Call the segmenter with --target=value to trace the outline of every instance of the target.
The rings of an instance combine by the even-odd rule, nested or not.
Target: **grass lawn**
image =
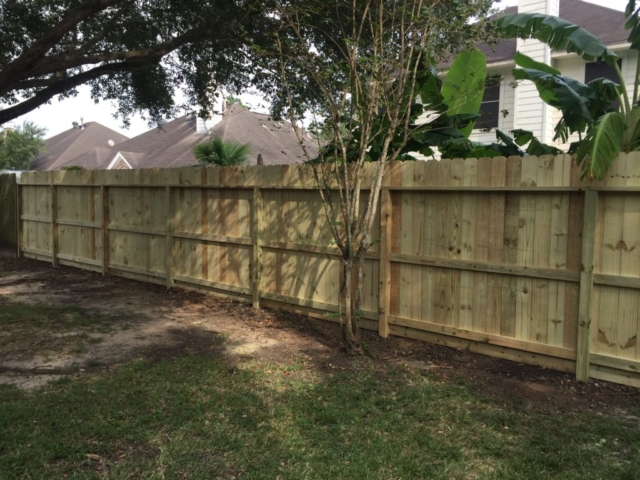
[[[301,360],[288,365],[242,364],[233,367],[214,355],[135,363],[94,376],[60,380],[38,390],[24,391],[5,386],[0,388],[0,478],[113,478],[204,479],[223,478],[270,479],[412,479],[517,479],[637,479],[640,468],[640,434],[638,423],[615,415],[533,413],[473,394],[464,382],[443,382],[424,372],[391,367],[382,370],[364,362],[359,369],[333,372],[317,369]]]

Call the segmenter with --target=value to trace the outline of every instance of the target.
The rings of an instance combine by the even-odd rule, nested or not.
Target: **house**
[[[215,138],[250,145],[249,164],[256,165],[260,154],[265,165],[288,164],[304,162],[306,159],[292,125],[288,122],[274,121],[269,115],[257,113],[235,104],[230,104],[221,114],[205,122],[193,114],[185,115],[118,145],[114,154],[105,168],[111,169],[161,168],[191,166],[197,163],[191,151],[196,144],[209,141]],[[317,155],[317,150],[313,138],[305,134],[304,141],[311,155]]]
[[[544,44],[536,40],[507,39],[501,41],[493,48],[485,44],[478,47],[487,55],[487,75],[495,80],[487,83],[481,109],[481,116],[471,137],[475,141],[490,142],[495,140],[495,128],[508,132],[515,129],[531,130],[543,143],[553,145],[554,127],[561,118],[561,113],[541,100],[534,84],[528,81],[519,83],[516,88],[512,72],[515,65],[513,58],[517,51],[554,67],[564,75],[586,83],[597,78],[607,78],[618,82],[614,69],[606,63],[585,61],[573,53],[552,50]],[[619,63],[628,89],[632,93],[638,57],[637,52],[629,50],[628,33],[624,28],[626,21],[623,12],[597,5],[581,0],[519,0],[518,6],[507,8],[504,14],[525,13],[542,13],[563,18],[582,27],[599,38],[620,57]],[[567,144],[554,143],[560,148],[565,149],[578,138],[570,138]]]
[[[79,132],[83,130],[72,130],[51,138],[53,142],[46,155],[50,155],[53,159],[41,159],[33,164],[48,167],[42,169],[57,170],[65,167],[78,166],[88,169],[120,169],[161,168],[191,166],[197,163],[192,151],[196,144],[209,141],[215,138],[242,143],[248,143],[251,148],[248,164],[255,165],[260,154],[264,165],[287,164],[304,162],[306,158],[293,128],[289,122],[274,121],[271,116],[254,112],[235,104],[230,104],[221,114],[215,115],[206,121],[196,117],[193,113],[182,116],[130,139],[124,139],[112,146],[96,146],[90,149],[87,141],[82,148],[67,149],[62,156],[54,146],[71,143],[73,132]],[[314,156],[318,153],[317,141],[307,134],[303,132],[303,140],[310,155]],[[85,125],[85,131],[92,125],[100,125],[92,122]]]
[[[65,166],[78,165],[74,160],[80,156],[94,157],[93,165],[99,165],[101,160],[112,156],[112,147],[127,140],[127,137],[97,122],[90,122],[84,123],[82,119],[79,123],[74,121],[72,128],[45,140],[46,150],[31,162],[31,170],[40,171],[59,170]],[[85,168],[96,168],[88,166]]]

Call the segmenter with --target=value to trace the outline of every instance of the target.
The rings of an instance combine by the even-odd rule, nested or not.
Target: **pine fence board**
[[[640,333],[640,154],[622,154],[604,181],[584,182],[571,156],[452,160],[394,163],[385,174],[379,209],[372,232],[374,243],[364,260],[363,327],[377,329],[380,335],[402,335],[575,373],[582,381],[592,377],[640,386],[640,347],[637,340]],[[308,165],[261,167],[199,168],[104,171],[26,172],[20,180],[18,205],[21,254],[28,257],[164,285],[198,289],[258,306],[273,306],[319,317],[339,311],[340,258]],[[366,167],[362,199],[364,205],[376,165]],[[599,196],[599,208],[594,208],[593,195]]]

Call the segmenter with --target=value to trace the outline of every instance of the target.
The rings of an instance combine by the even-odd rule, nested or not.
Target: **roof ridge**
[[[84,132],[83,132],[59,155],[57,160],[51,165],[49,166],[48,170],[53,170],[54,168],[60,161],[69,150],[81,139],[84,134]],[[84,127],[86,128],[82,128],[82,130],[87,130],[85,129],[89,127]],[[77,158],[79,155],[75,157],[72,158]],[[81,155],[85,153],[87,152],[83,152]]]

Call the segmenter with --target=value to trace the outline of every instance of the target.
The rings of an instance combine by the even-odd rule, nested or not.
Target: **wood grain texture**
[[[593,279],[595,252],[595,241],[598,210],[598,192],[587,192],[585,202],[584,224],[583,231],[582,266],[580,283],[578,335],[577,339],[576,376],[578,380],[587,382],[590,372],[590,331],[592,319],[593,304],[592,300],[593,294]]]
[[[370,322],[383,335],[403,335],[455,346],[472,345],[476,351],[562,369],[580,369],[579,378],[594,375],[629,382],[640,354],[640,156],[621,155],[604,181],[583,182],[571,156],[453,160],[394,163],[385,175],[379,211],[372,234],[375,241],[366,258],[362,305]],[[130,171],[26,172],[21,179],[19,209],[22,253],[35,258],[115,274],[139,280],[205,290],[228,298],[315,314],[339,309],[340,259],[323,206],[306,165],[258,167],[159,169]],[[600,206],[593,217],[584,202],[600,191]],[[375,165],[366,166],[365,178],[371,178]],[[364,185],[363,204],[368,196],[368,185]]]

